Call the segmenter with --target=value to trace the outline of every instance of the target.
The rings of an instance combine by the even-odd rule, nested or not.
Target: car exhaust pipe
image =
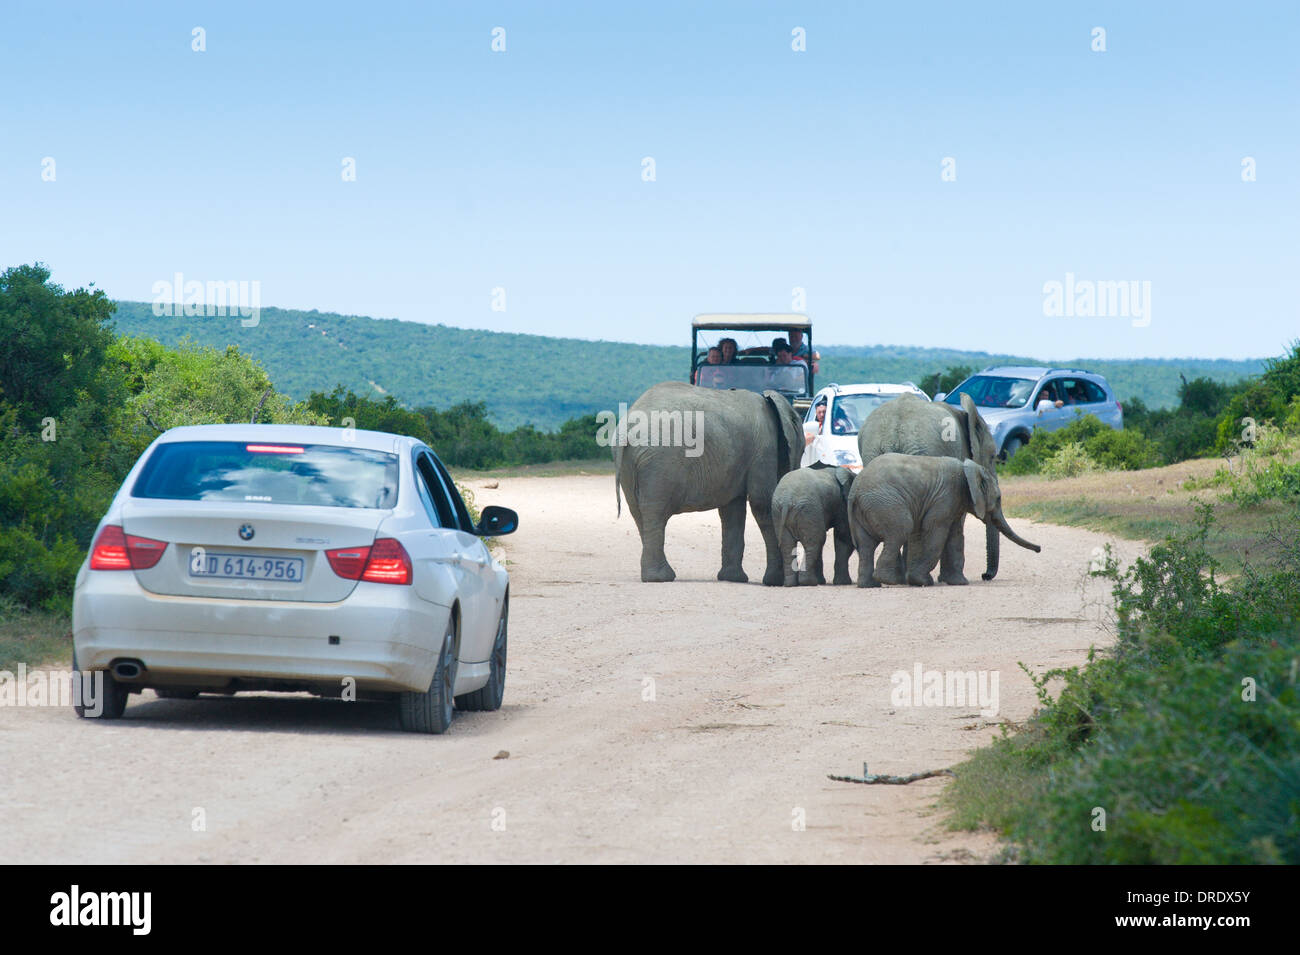
[[[144,664],[137,660],[116,660],[110,666],[110,670],[115,679],[127,681],[137,679],[144,671]]]

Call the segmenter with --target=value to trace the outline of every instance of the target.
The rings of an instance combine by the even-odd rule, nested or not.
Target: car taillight
[[[343,548],[325,551],[332,570],[339,576],[349,579],[403,585],[411,584],[413,577],[413,566],[405,549],[396,539],[378,537],[370,547]]]
[[[1123,410],[1122,404],[1121,402],[1117,400],[1116,403],[1117,409],[1122,412]]]
[[[335,549],[326,551],[326,556],[331,567],[336,574],[341,577],[355,580],[360,578],[365,568],[370,552],[370,546]]]
[[[90,561],[90,570],[107,570],[150,569],[157,564],[168,546],[166,542],[125,534],[119,525],[107,525],[102,529],[93,546]]]
[[[406,550],[397,540],[389,538],[377,538],[370,550],[370,555],[361,579],[373,582],[408,585],[413,581],[413,568]]]

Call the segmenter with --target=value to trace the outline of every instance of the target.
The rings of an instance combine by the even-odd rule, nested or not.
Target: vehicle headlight
[[[848,450],[841,450],[837,449],[834,453],[837,465],[842,466],[855,466],[860,464],[860,459],[856,452]]]

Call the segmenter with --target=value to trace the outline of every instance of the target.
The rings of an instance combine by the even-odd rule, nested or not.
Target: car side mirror
[[[517,529],[519,522],[517,513],[511,509],[493,505],[484,508],[481,514],[477,532],[478,536],[502,536],[512,533]]]
[[[932,400],[935,402],[942,402],[947,396],[947,392],[937,392]]]

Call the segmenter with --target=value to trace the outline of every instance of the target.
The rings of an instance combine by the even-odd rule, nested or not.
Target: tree
[[[951,366],[942,372],[934,372],[924,378],[919,384],[923,391],[932,396],[941,392],[946,393],[950,392],[962,382],[974,373],[974,369],[968,366]]]
[[[76,401],[79,392],[95,390],[98,375],[113,337],[110,323],[115,307],[102,290],[79,289],[69,293],[50,281],[50,269],[39,263],[14,267],[0,273],[0,341],[5,342],[0,354],[0,399],[18,409],[20,419],[57,416]]]

